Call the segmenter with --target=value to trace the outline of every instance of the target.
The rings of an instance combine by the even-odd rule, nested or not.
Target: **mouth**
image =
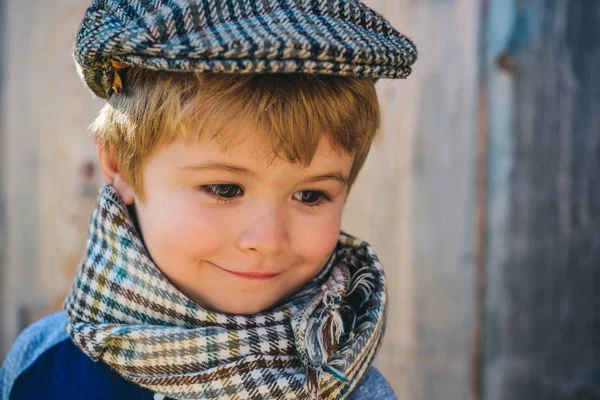
[[[243,279],[254,280],[268,280],[273,278],[279,275],[279,273],[241,273],[224,270],[227,272],[238,277]]]
[[[272,279],[281,274],[278,272],[262,272],[257,271],[253,272],[238,272],[225,269],[215,264],[212,264],[222,270],[232,275],[242,279],[251,280],[264,280],[264,281]]]

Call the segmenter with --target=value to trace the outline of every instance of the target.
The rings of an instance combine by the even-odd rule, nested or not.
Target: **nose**
[[[284,252],[289,245],[289,238],[285,214],[283,210],[275,205],[263,205],[259,207],[254,207],[248,211],[245,225],[242,230],[238,238],[238,247],[245,252],[254,251],[265,255],[276,255]]]

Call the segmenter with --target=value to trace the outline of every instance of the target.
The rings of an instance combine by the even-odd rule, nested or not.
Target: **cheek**
[[[294,247],[298,253],[302,254],[303,258],[308,262],[320,264],[324,263],[330,255],[338,241],[341,223],[342,207],[336,209],[318,216],[310,217],[300,217],[294,220],[292,228],[292,237],[294,241]]]
[[[160,266],[167,266],[174,260],[181,262],[189,262],[218,252],[224,241],[223,238],[226,234],[223,227],[228,225],[223,221],[223,216],[219,213],[215,213],[192,204],[185,198],[178,199],[174,197],[167,202],[153,202],[144,206],[140,221],[146,244],[156,263]]]

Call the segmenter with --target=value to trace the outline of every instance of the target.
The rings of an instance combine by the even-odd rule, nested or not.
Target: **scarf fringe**
[[[307,378],[307,388],[312,400],[319,400],[322,375],[325,371],[342,382],[349,382],[349,378],[342,372],[333,366],[343,364],[338,360],[331,360],[337,352],[341,338],[344,333],[344,322],[340,309],[345,308],[353,308],[348,304],[343,304],[342,295],[323,284],[322,289],[322,309],[318,318],[308,324],[306,332],[306,346],[308,359],[305,363]],[[363,307],[372,297],[376,289],[376,277],[369,267],[362,267],[355,272],[349,283],[349,289],[346,296],[356,293],[361,296],[359,307]],[[371,322],[365,322],[359,328],[360,332],[372,326]],[[352,336],[355,329],[356,317],[348,328]]]

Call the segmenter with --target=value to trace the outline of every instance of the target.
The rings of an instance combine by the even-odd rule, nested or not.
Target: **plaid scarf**
[[[78,347],[91,358],[107,363],[126,379],[141,386],[177,399],[342,399],[347,397],[368,369],[380,345],[385,327],[386,292],[384,273],[377,257],[368,244],[343,233],[323,270],[311,281],[291,297],[267,310],[250,316],[232,315],[206,310],[188,298],[172,285],[152,261],[123,202],[113,187],[107,184],[102,189],[91,219],[86,257],[82,263],[64,305],[69,317],[67,332]]]

